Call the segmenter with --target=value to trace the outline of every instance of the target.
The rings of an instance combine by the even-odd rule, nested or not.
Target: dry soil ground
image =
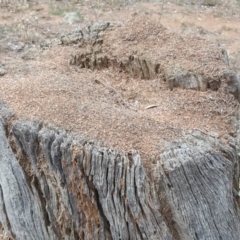
[[[30,119],[39,119],[90,139],[101,141],[105,145],[127,151],[134,149],[139,150],[145,158],[158,154],[164,143],[178,139],[195,130],[221,137],[225,142],[231,129],[230,115],[236,110],[238,103],[233,97],[222,90],[201,92],[180,89],[168,90],[163,82],[158,79],[146,80],[132,78],[125,73],[112,69],[98,70],[80,69],[75,66],[69,66],[68,61],[70,55],[77,51],[77,47],[57,45],[44,50],[39,48],[39,43],[52,39],[79,27],[83,28],[93,22],[107,20],[125,22],[131,17],[137,14],[145,15],[174,32],[193,34],[218,43],[229,52],[232,68],[239,70],[240,34],[240,26],[239,9],[235,6],[227,9],[223,7],[207,7],[185,6],[166,3],[162,11],[162,3],[140,3],[124,6],[111,6],[99,3],[94,5],[89,3],[81,5],[68,5],[56,2],[55,5],[43,3],[34,4],[27,8],[18,9],[11,6],[0,8],[0,64],[8,73],[0,78],[0,96],[19,117]],[[78,11],[83,19],[71,25],[63,19],[62,11]],[[96,80],[103,81],[106,85],[98,84]],[[148,108],[149,105],[156,105],[156,108]]]

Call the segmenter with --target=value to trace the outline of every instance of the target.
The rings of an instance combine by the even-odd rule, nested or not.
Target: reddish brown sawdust
[[[94,71],[68,66],[67,61],[68,57],[74,51],[72,47],[58,46],[43,52],[36,60],[25,61],[20,58],[8,58],[12,67],[6,76],[0,78],[0,98],[6,101],[18,116],[30,119],[40,119],[69,130],[80,135],[99,140],[112,147],[119,150],[127,150],[136,149],[143,153],[150,154],[156,154],[165,142],[175,140],[186,134],[188,130],[196,128],[206,131],[213,131],[219,133],[223,137],[228,134],[229,128],[227,115],[231,113],[236,105],[235,101],[232,96],[224,94],[224,92],[201,92],[178,89],[171,91],[167,90],[163,82],[157,79],[151,80],[132,79],[126,74],[110,69],[99,71]],[[115,88],[126,102],[138,110],[134,111],[124,105],[121,100],[113,90],[95,82],[96,78]],[[145,109],[148,105],[155,104],[158,108]]]
[[[195,35],[180,35],[180,34],[169,30],[163,26],[157,21],[150,16],[143,14],[139,14],[130,18],[121,26],[107,32],[104,38],[103,45],[104,52],[109,52],[109,55],[116,56],[120,59],[132,55],[145,56],[143,57],[150,60],[154,63],[159,63],[160,67],[169,68],[181,68],[189,70],[195,73],[203,74],[210,77],[221,77],[224,71],[226,71],[227,67],[221,55],[221,48],[218,47],[216,43],[207,40]]]
[[[158,79],[148,80],[134,79],[116,69],[107,69],[100,71],[94,71],[68,66],[68,57],[77,51],[75,47],[57,46],[39,53],[37,59],[26,61],[21,59],[19,54],[10,51],[5,55],[1,53],[1,61],[5,63],[8,69],[8,74],[0,78],[0,98],[6,101],[19,117],[43,120],[69,130],[82,136],[102,141],[106,144],[120,150],[127,150],[136,149],[146,154],[156,154],[162,147],[164,143],[178,139],[193,129],[200,129],[204,131],[213,131],[219,133],[222,138],[226,137],[230,129],[229,122],[229,117],[235,108],[237,103],[231,95],[227,95],[222,91],[215,92],[211,91],[201,92],[180,89],[168,90],[162,80]],[[191,35],[180,38],[177,34],[162,27],[158,22],[158,15],[151,14],[152,18],[147,19],[147,15],[135,14],[122,28],[104,39],[104,51],[111,49],[110,55],[124,56],[128,54],[143,52],[152,59],[161,59],[161,63],[172,65],[177,64],[183,67],[197,71],[201,70],[210,75],[218,75],[225,67],[213,44],[207,41]],[[39,24],[51,25],[60,31],[64,27],[59,16],[51,16],[50,20],[40,17],[47,14],[47,10],[36,12],[39,16]],[[102,19],[108,20],[110,15],[115,20],[129,19],[134,10],[123,12],[116,11],[106,12]],[[112,89],[96,83],[96,79],[114,88],[127,104],[137,109],[136,112],[127,107]],[[178,24],[166,15],[162,17],[162,21],[168,23],[172,27]],[[144,7],[144,11],[154,5],[150,3]],[[152,104],[158,107],[149,109],[144,108]],[[22,17],[22,13],[18,15],[14,13],[14,17]],[[210,17],[206,14],[204,21]]]

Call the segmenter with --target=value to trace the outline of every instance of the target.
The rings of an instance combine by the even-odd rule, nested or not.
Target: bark
[[[215,239],[227,239],[238,240],[240,233],[240,220],[239,201],[237,196],[239,179],[239,164],[237,139],[234,144],[224,145],[216,138],[203,136],[198,132],[182,141],[171,144],[159,154],[159,158],[152,162],[142,161],[141,156],[137,151],[125,153],[120,153],[114,150],[104,148],[92,142],[86,142],[80,138],[74,137],[62,130],[47,126],[40,122],[23,121],[10,119],[11,114],[1,107],[2,117],[0,123],[0,159],[1,163],[0,180],[0,221],[5,230],[15,239],[104,239],[162,239],[166,240]]]

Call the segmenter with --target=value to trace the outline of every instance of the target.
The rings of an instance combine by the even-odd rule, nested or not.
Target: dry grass
[[[239,31],[239,29],[228,25],[223,25],[221,28],[222,31],[233,31],[238,33]]]
[[[62,15],[62,17],[65,13],[69,12],[72,12],[77,10],[75,4],[71,2],[62,2],[52,1],[51,3],[50,1],[49,8],[49,13],[53,15]]]

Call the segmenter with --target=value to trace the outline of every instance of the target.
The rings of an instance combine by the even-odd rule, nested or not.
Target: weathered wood
[[[230,151],[232,155],[227,159],[222,152],[214,150],[212,147],[202,141],[192,138],[190,142],[182,144],[177,147],[164,152],[161,156],[163,162],[162,166],[167,178],[164,184],[166,191],[169,205],[170,204],[176,229],[180,235],[180,239],[239,239],[239,236],[235,234],[239,231],[239,213],[234,205],[233,190],[233,159],[237,157],[235,151]]]
[[[236,183],[239,179],[239,168],[239,161],[236,149],[230,146],[224,146],[211,136],[203,138],[201,133],[171,145],[161,153],[155,164],[145,167],[138,152],[122,153],[101,147],[92,143],[87,143],[68,134],[61,130],[45,126],[40,122],[20,121],[15,122],[11,128],[11,120],[6,121],[6,117],[0,121],[0,221],[7,232],[17,239],[167,239],[181,240],[196,239],[227,239],[238,240],[240,233],[240,214],[236,196],[232,193],[238,191]]]

